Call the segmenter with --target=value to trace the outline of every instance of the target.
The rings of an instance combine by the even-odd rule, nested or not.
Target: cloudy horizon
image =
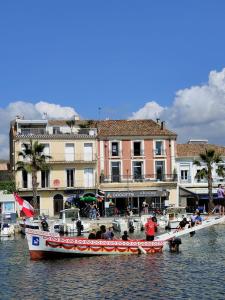
[[[152,100],[145,103],[137,111],[132,113],[127,119],[154,119],[159,118],[166,122],[166,127],[178,134],[178,142],[184,143],[191,139],[206,139],[211,143],[221,145],[225,144],[223,137],[225,136],[225,67],[220,71],[211,70],[207,83],[193,86],[178,90],[176,93],[171,106],[162,106],[156,100]],[[14,119],[17,115],[22,116],[26,119],[41,119],[46,113],[48,118],[65,119],[71,118],[75,115],[79,114],[74,107],[56,104],[45,101],[40,101],[35,104],[28,101],[17,101],[9,103],[5,108],[0,108],[0,159],[9,159],[9,143],[8,136],[10,121]]]

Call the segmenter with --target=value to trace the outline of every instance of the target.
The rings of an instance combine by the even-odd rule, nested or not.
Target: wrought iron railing
[[[161,181],[166,182],[172,182],[177,181],[177,175],[175,174],[147,174],[143,175],[118,175],[104,176],[100,176],[100,183],[114,183],[119,182],[123,183],[136,182],[157,182]]]

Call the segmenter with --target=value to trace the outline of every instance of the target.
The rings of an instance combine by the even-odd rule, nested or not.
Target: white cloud
[[[164,108],[160,106],[161,111],[157,111],[159,117],[167,122],[167,127],[177,132],[179,142],[185,142],[191,138],[208,139],[210,143],[225,144],[225,67],[221,72],[211,71],[209,75],[209,79],[207,84],[192,87],[177,91],[171,107]],[[146,118],[146,116],[152,116],[153,111],[151,106],[147,103],[145,106],[135,113],[133,113],[132,118]],[[156,102],[149,102],[156,104],[155,107],[158,107]]]
[[[46,112],[49,118],[65,119],[70,118],[78,113],[71,107],[66,107],[51,103],[41,101],[35,104],[29,102],[21,101],[11,102],[6,108],[0,108],[0,159],[9,159],[9,140],[8,136],[9,132],[10,121],[12,121],[17,115],[22,116],[26,119],[41,119]]]
[[[144,107],[140,108],[137,112],[133,112],[131,117],[129,118],[132,119],[156,119],[162,112],[165,108],[162,107],[157,103],[154,101],[152,101],[145,104]]]
[[[35,105],[36,110],[43,115],[45,113],[47,113],[48,117],[51,118],[64,119],[68,119],[72,117],[76,114],[77,114],[73,108],[71,107],[63,107],[60,105],[56,104],[52,104],[45,102],[41,101],[36,104]]]

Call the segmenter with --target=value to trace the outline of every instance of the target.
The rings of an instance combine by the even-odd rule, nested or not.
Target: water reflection
[[[1,280],[0,299],[86,299],[182,299],[223,299],[225,273],[223,268],[225,259],[225,243],[224,234],[225,226],[219,226],[209,228],[197,233],[193,238],[188,237],[182,238],[181,252],[172,254],[167,251],[153,255],[144,255],[96,257],[90,257],[40,261],[30,261],[25,239],[17,235],[15,240],[0,241],[0,268]]]

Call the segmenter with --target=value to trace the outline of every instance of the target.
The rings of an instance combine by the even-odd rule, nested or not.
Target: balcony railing
[[[68,154],[68,155],[64,153],[59,153],[49,154],[45,153],[45,155],[51,156],[51,158],[47,158],[46,161],[46,162],[51,164],[52,163],[96,163],[97,161],[97,155],[96,153],[88,154],[87,155],[83,153]],[[30,158],[28,157],[24,158],[21,156],[20,155],[19,160],[26,162],[30,162]]]
[[[143,149],[139,150],[137,150],[133,149],[132,154],[132,156],[138,157],[139,156],[144,156],[144,150]]]
[[[156,156],[165,156],[166,154],[166,150],[164,149],[153,149],[153,155]]]
[[[47,189],[61,189],[65,190],[70,189],[79,189],[77,188],[84,189],[94,189],[96,188],[96,184],[95,179],[85,182],[85,180],[76,180],[76,178],[75,177],[74,181],[67,182],[67,180],[63,180],[55,178],[54,180],[46,181],[45,180],[45,183],[38,181],[38,185],[37,188],[38,190]],[[31,183],[25,182],[19,181],[21,182],[17,182],[17,185],[19,189],[27,190],[31,190],[33,188],[32,187]]]
[[[161,182],[159,181],[166,182],[176,182],[177,180],[177,175],[175,174],[147,174],[145,175],[118,175],[104,176],[100,176],[100,183],[125,183],[129,184],[131,182]]]
[[[64,129],[58,128],[57,130],[55,129],[54,128],[52,133],[50,130],[50,132],[45,129],[47,128],[22,128],[18,129],[17,135],[40,135],[67,135],[65,136],[72,135],[87,135],[95,137],[97,134],[97,133],[96,129],[86,128],[77,128],[71,132],[72,131],[68,128],[62,128]]]
[[[24,135],[43,135],[47,134],[47,132],[45,128],[21,128],[21,132],[17,134]]]

